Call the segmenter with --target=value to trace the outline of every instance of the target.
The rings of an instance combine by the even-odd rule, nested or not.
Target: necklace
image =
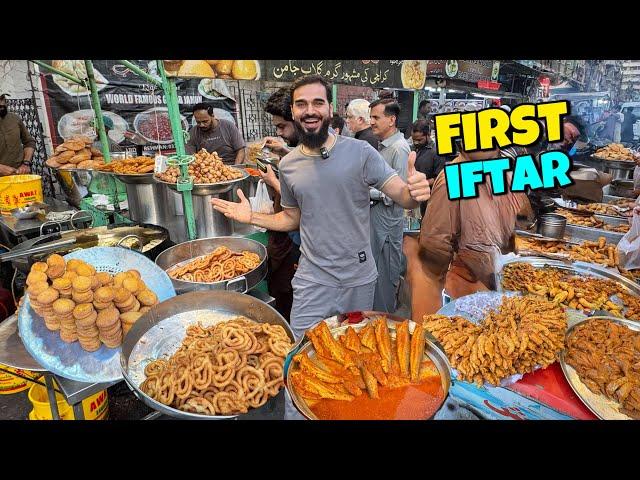
[[[301,150],[305,155],[314,156],[320,156],[320,154],[310,153],[306,151],[305,146],[301,144]],[[333,141],[329,148],[326,150],[331,151],[337,142],[337,135],[334,135]]]

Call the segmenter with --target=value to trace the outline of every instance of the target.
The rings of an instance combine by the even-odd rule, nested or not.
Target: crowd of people
[[[291,283],[292,296],[290,323],[297,338],[323,319],[342,312],[373,309],[376,304],[384,311],[394,311],[402,257],[402,219],[405,209],[415,208],[429,197],[430,187],[426,175],[415,168],[416,155],[397,128],[400,107],[394,99],[378,100],[364,109],[360,101],[347,110],[349,128],[353,134],[374,135],[379,143],[376,150],[369,141],[339,134],[346,125],[333,122],[331,87],[323,77],[312,75],[297,79],[288,91],[290,118],[284,105],[280,110],[282,115],[273,114],[275,101],[272,96],[267,105],[279,135],[293,123],[294,138],[284,139],[297,145],[279,161],[279,182],[274,181],[271,168],[263,176],[280,196],[281,211],[269,215],[252,212],[250,203],[239,190],[240,203],[212,199],[215,209],[238,222],[249,223],[276,232],[300,231],[300,255]],[[287,93],[281,91],[273,95],[286,103]]]
[[[400,279],[406,269],[406,258],[403,252],[403,221],[405,208],[418,206],[425,212],[430,190],[448,159],[437,155],[431,136],[432,124],[427,101],[420,103],[418,120],[408,127],[409,139],[398,129],[401,107],[392,94],[371,102],[363,98],[351,100],[346,106],[344,119],[332,111],[330,86],[320,77],[310,76],[272,93],[264,109],[270,114],[277,136],[265,139],[265,146],[280,158],[279,179],[269,165],[261,177],[272,190],[276,214],[271,217],[252,212],[240,191],[241,204],[213,200],[214,207],[235,220],[267,228],[269,233],[268,252],[270,269],[268,278],[269,292],[275,299],[275,308],[290,321],[295,333],[300,334],[322,319],[335,314],[355,310],[396,311]],[[406,183],[410,198],[399,188]]]
[[[577,141],[586,137],[586,126],[577,116],[567,116],[563,122],[563,140],[554,144],[541,142],[527,149],[514,147],[480,152],[466,152],[459,141],[454,155],[438,156],[433,136],[433,120],[426,100],[419,105],[417,120],[403,133],[398,129],[401,107],[391,94],[371,102],[356,98],[345,105],[345,119],[332,113],[330,88],[323,79],[311,76],[303,78],[273,94],[267,106],[279,139],[269,138],[266,145],[281,156],[279,179],[270,168],[261,176],[273,190],[279,209],[273,217],[252,213],[246,198],[237,204],[220,200],[213,200],[214,208],[237,221],[249,223],[270,229],[269,255],[273,257],[270,290],[281,313],[288,314],[297,336],[322,319],[338,313],[355,310],[396,311],[400,279],[403,275],[412,288],[411,316],[419,322],[423,314],[434,313],[442,306],[442,291],[455,298],[480,290],[493,290],[497,259],[512,250],[511,239],[517,223],[530,224],[542,208],[541,192],[493,194],[489,184],[480,185],[478,198],[454,201],[448,199],[443,169],[449,163],[532,154],[535,159],[542,150],[558,149],[571,154]],[[420,235],[416,240],[403,235],[404,209],[420,205],[422,216]],[[599,171],[596,183],[603,185],[612,179]],[[408,189],[409,198],[398,197],[402,184]],[[362,201],[363,188],[368,192],[368,202]],[[397,188],[389,189],[392,177]],[[421,196],[413,195],[415,188],[422,192]]]
[[[401,106],[391,92],[385,92],[374,102],[361,98],[351,100],[344,108],[344,119],[333,111],[332,87],[320,76],[304,76],[272,94],[265,105],[277,136],[265,138],[265,147],[279,159],[279,175],[269,166],[261,174],[273,197],[275,212],[271,216],[254,212],[244,194],[238,190],[239,203],[213,199],[214,208],[234,220],[268,229],[269,292],[275,299],[275,307],[290,322],[297,337],[324,317],[355,310],[396,311],[400,279],[404,276],[412,287],[412,317],[417,320],[440,309],[443,290],[453,297],[493,287],[496,259],[511,248],[509,243],[518,219],[528,223],[542,210],[541,192],[493,194],[488,183],[479,185],[479,194],[476,199],[449,200],[443,171],[445,164],[527,154],[535,156],[543,150],[559,149],[571,154],[577,141],[586,137],[586,126],[576,117],[564,117],[562,141],[554,144],[539,143],[527,149],[515,147],[467,153],[459,141],[453,156],[438,155],[429,100],[420,102],[416,120],[403,131],[399,129]],[[234,122],[217,118],[211,105],[200,103],[193,107],[194,124],[185,147],[190,155],[200,150],[216,151],[226,164],[243,164],[246,160],[246,143]],[[28,173],[35,143],[19,117],[7,111],[5,95],[0,96],[0,175]],[[612,138],[633,136],[633,125],[637,119],[631,111],[624,112],[624,120],[613,110],[606,118],[603,135]],[[422,219],[419,238],[403,236],[405,210],[419,207]],[[600,172],[596,181],[604,185],[611,179]],[[113,127],[105,116],[105,128]]]

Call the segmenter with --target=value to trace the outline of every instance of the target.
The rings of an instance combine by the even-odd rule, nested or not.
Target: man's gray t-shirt
[[[347,137],[338,136],[335,146],[331,149],[329,158],[324,159],[319,155],[303,154],[300,145],[280,160],[281,205],[285,208],[300,208],[301,257],[295,277],[328,286],[355,287],[376,281],[377,272],[370,245],[369,187],[382,188],[396,173],[368,143]]]
[[[192,127],[189,133],[190,138],[186,145],[186,150],[188,154],[193,154],[199,151],[203,148],[210,153],[216,152],[222,158],[224,163],[234,163],[237,151],[245,147],[245,142],[238,129],[233,122],[223,119],[218,119],[219,123],[217,127],[206,131],[201,130],[198,126]]]

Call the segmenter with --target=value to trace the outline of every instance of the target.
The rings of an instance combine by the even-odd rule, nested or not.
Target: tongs
[[[575,242],[570,240],[547,237],[541,235],[537,233],[533,233],[521,230],[516,230],[515,233],[520,236],[533,238],[537,240],[558,242],[571,244],[574,245],[580,245],[580,242]]]
[[[72,238],[64,239],[31,248],[20,250],[13,250],[4,254],[0,254],[0,263],[1,263],[23,257],[57,250],[61,247],[72,245],[77,243],[80,244],[94,242],[97,244],[98,240],[98,236],[94,234],[92,235],[79,235]]]

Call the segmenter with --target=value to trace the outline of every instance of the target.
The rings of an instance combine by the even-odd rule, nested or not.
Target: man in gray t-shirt
[[[371,250],[369,227],[369,185],[381,189],[396,173],[368,143],[346,137],[338,136],[328,158],[306,153],[299,146],[284,157],[280,164],[281,205],[285,208],[295,208],[300,210],[301,257],[295,277],[323,285],[337,287],[356,287],[375,281],[378,275]]]
[[[228,120],[216,118],[210,105],[204,104],[196,104],[193,109],[193,114],[196,121],[197,125],[191,128],[189,135],[190,137],[185,147],[188,154],[193,154],[199,151],[203,148],[210,153],[216,152],[222,159],[225,164],[239,164],[244,162],[245,158],[245,142],[235,124]]]
[[[300,144],[280,161],[280,177],[283,211],[273,215],[252,212],[249,202],[238,189],[239,204],[213,198],[214,208],[234,220],[284,232],[300,228],[302,242],[299,266],[293,281],[293,305],[291,313],[291,326],[297,338],[320,321],[337,314],[361,310],[371,310],[377,273],[372,256],[369,232],[369,187],[376,187],[405,208],[415,208],[419,202],[429,198],[429,187],[425,175],[414,170],[415,154],[410,158],[407,183],[403,182],[378,153],[368,143],[328,133],[331,114],[331,87],[322,76],[312,75],[298,78],[291,87],[292,113]]]

